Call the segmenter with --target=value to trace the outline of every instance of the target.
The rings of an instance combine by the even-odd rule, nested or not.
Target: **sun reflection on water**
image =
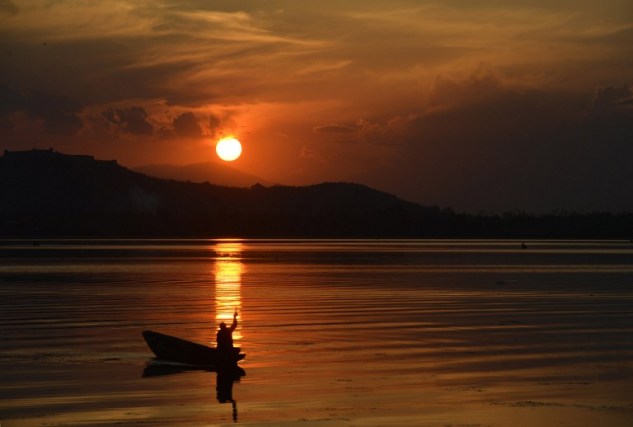
[[[233,319],[233,315],[236,310],[239,314],[238,319],[241,323],[243,319],[241,307],[241,276],[245,269],[244,265],[241,261],[242,243],[234,241],[218,242],[213,248],[216,254],[213,274],[215,278],[215,303],[216,323],[224,322],[229,326]],[[242,337],[240,326],[233,334],[234,340],[240,340]]]

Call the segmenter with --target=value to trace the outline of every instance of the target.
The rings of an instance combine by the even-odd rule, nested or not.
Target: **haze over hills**
[[[325,183],[302,187],[253,185],[247,188],[229,187],[206,183],[183,182],[151,177],[122,167],[114,160],[96,160],[91,156],[66,155],[50,150],[6,152],[0,159],[0,237],[36,238],[53,237],[377,237],[385,238],[442,237],[604,237],[630,239],[633,235],[633,213],[584,215],[564,214],[535,217],[522,214],[505,214],[501,216],[475,216],[455,213],[449,209],[421,206],[363,185],[348,183]]]
[[[236,187],[249,187],[258,183],[264,185],[271,185],[272,183],[259,177],[235,169],[225,164],[217,162],[203,162],[194,164],[182,165],[160,164],[145,165],[133,168],[133,170],[153,177],[202,183],[207,182],[214,184]]]

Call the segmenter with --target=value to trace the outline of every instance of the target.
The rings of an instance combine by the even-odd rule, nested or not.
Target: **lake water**
[[[96,241],[58,240],[54,241],[0,241],[0,418],[2,426],[185,426],[234,424],[266,426],[633,426],[633,243],[626,241],[529,241],[523,250],[520,241],[474,240],[103,240]],[[236,308],[241,317],[234,339],[248,356],[240,364],[247,374],[236,381],[219,378],[214,372],[173,370],[156,365],[140,334],[147,328],[204,343],[212,343],[219,321],[229,321]]]

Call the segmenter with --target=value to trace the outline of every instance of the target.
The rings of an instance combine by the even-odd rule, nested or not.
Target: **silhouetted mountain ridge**
[[[184,165],[156,164],[146,165],[133,168],[133,170],[152,177],[202,183],[207,182],[219,185],[239,187],[249,187],[258,183],[269,185],[269,182],[256,176],[239,171],[227,165],[216,162],[201,162],[197,163]]]
[[[235,233],[266,235],[273,233],[306,234],[321,232],[328,234],[343,234],[348,226],[339,222],[346,217],[364,218],[394,210],[417,209],[416,205],[359,184],[341,183],[325,183],[302,187],[256,185],[249,188],[226,187],[207,183],[194,183],[154,178],[124,168],[115,161],[99,161],[90,156],[67,155],[48,150],[34,150],[23,152],[6,152],[0,159],[0,179],[3,184],[0,190],[0,214],[5,216],[4,231],[20,230],[21,218],[37,218],[35,229],[72,234],[76,232],[102,234],[128,232],[170,234],[177,231],[186,234],[194,232],[214,234]],[[70,224],[64,218],[75,218],[76,223]],[[331,222],[337,223],[330,227],[323,224]],[[138,228],[132,229],[134,223]]]
[[[253,185],[249,188],[228,187],[206,183],[195,183],[153,178],[120,166],[113,160],[108,161],[96,160],[91,156],[66,155],[48,149],[17,152],[6,151],[0,162],[0,237],[317,237],[343,237],[408,238],[417,237],[590,238],[633,238],[633,213],[606,213],[584,214],[563,213],[535,216],[519,213],[506,213],[502,215],[478,215],[456,214],[452,210],[421,206],[359,184],[345,183],[324,183],[302,187]]]

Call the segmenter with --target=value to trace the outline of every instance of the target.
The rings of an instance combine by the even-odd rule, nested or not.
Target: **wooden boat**
[[[213,348],[172,336],[160,333],[154,331],[146,330],[142,334],[147,344],[157,358],[166,361],[180,363],[188,365],[215,368],[230,367],[237,366],[237,362],[245,357],[245,354],[240,353],[240,348],[234,348],[232,353],[224,354]]]

